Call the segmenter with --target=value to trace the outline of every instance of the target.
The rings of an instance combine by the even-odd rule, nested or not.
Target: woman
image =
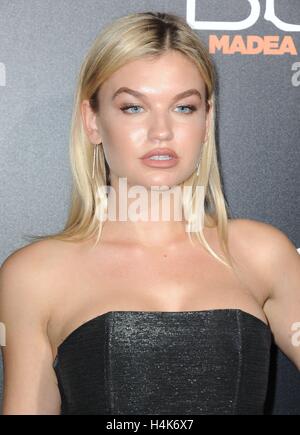
[[[283,233],[270,225],[247,219],[230,219],[220,181],[215,142],[215,72],[207,50],[184,20],[174,15],[148,12],[122,17],[103,30],[89,50],[81,68],[74,105],[70,144],[71,161],[74,178],[72,205],[66,226],[61,233],[42,238],[13,253],[2,265],[0,285],[0,319],[6,327],[6,345],[4,349],[4,414],[262,414],[267,389],[270,347],[272,334],[278,346],[300,368],[299,350],[292,341],[292,325],[300,319],[300,261],[295,247]],[[136,186],[141,188],[143,201],[136,206]],[[178,203],[173,194],[178,186],[183,193]],[[167,220],[160,210],[167,205],[171,207]],[[137,219],[139,208],[147,219]],[[177,211],[184,211],[182,219],[177,219]],[[158,220],[151,213],[158,209]]]

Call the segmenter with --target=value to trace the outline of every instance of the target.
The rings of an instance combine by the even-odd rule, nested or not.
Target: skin
[[[292,325],[300,320],[300,257],[294,246],[283,232],[268,224],[248,219],[234,219],[229,222],[229,248],[237,261],[240,280],[211,257],[200,245],[193,249],[189,244],[183,223],[171,220],[167,222],[105,222],[102,243],[94,250],[90,249],[90,242],[73,243],[51,240],[43,240],[18,249],[5,260],[0,270],[0,319],[7,327],[7,345],[3,348],[5,373],[3,414],[60,414],[60,398],[56,375],[52,367],[58,346],[80,325],[102,313],[112,310],[184,311],[223,308],[239,308],[268,323],[278,346],[300,370],[300,348],[292,344]],[[204,92],[203,81],[191,62],[173,52],[155,61],[140,60],[125,66],[114,74],[100,90],[101,112],[95,117],[85,100],[81,107],[86,130],[92,143],[103,141],[105,153],[111,169],[113,187],[117,190],[117,177],[126,176],[131,187],[136,184],[148,187],[154,184],[172,186],[179,184],[192,173],[199,158],[199,144],[204,141],[209,118],[200,102],[194,96],[171,104],[172,97],[181,91],[195,87]],[[181,159],[177,167],[167,170],[147,168],[137,159],[158,144],[175,149]],[[121,86],[127,86],[147,94],[147,100],[141,101],[127,95],[120,95],[113,105],[110,101],[111,94]],[[215,231],[205,228],[204,233],[213,250],[221,255]],[[124,102],[136,104],[142,107],[137,114],[125,114],[119,109]],[[190,115],[179,113],[178,105],[191,103],[199,105],[198,111]]]

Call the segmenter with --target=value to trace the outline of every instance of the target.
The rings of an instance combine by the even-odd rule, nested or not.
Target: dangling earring
[[[99,148],[102,143],[101,141],[100,143],[95,145],[94,147],[93,158],[93,164],[92,175],[92,179],[94,179],[95,173],[95,164],[96,162],[97,170],[98,171],[99,152]]]
[[[196,175],[199,176],[200,170],[200,165],[201,159],[200,159],[196,167],[197,169]],[[202,145],[203,146],[205,142],[201,144],[200,145],[202,149]]]

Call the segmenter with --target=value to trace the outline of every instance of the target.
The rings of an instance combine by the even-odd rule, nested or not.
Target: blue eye
[[[196,109],[196,107],[192,105],[180,105],[182,106],[176,106],[180,108],[180,107],[183,108],[187,108],[191,111],[189,112],[181,112],[184,113],[188,113],[186,114],[194,112]]]
[[[133,108],[138,108],[142,106],[134,105],[128,105],[126,106],[121,107],[121,109],[123,112],[130,113],[140,113],[136,111],[130,112],[126,112],[126,110]]]

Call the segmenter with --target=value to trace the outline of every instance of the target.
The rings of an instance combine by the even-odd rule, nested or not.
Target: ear
[[[97,124],[97,116],[93,111],[90,106],[90,104],[88,100],[83,100],[82,104],[81,105],[81,114],[84,127],[86,133],[91,143],[96,144],[100,143],[102,141],[100,136],[99,129],[99,128]]]

